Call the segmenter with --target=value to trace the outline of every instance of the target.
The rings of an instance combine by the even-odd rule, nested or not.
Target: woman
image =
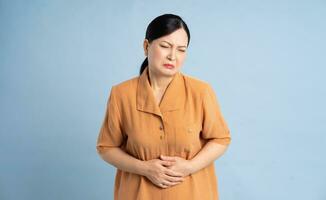
[[[143,46],[146,58],[141,67],[140,75],[112,86],[105,116],[97,141],[97,151],[102,159],[118,168],[115,179],[114,200],[132,200],[137,199],[141,200],[164,199],[168,200],[188,199],[212,200],[218,199],[217,180],[214,169],[214,161],[224,153],[231,140],[229,128],[223,118],[213,89],[208,83],[181,73],[180,70],[186,57],[187,49],[190,39],[190,34],[186,24],[179,16],[171,14],[164,14],[154,19],[148,26]]]

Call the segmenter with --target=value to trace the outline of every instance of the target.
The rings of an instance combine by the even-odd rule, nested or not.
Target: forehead
[[[182,28],[181,28],[177,30],[168,35],[164,36],[161,37],[156,40],[159,42],[161,42],[166,41],[172,44],[179,46],[187,46],[188,38],[186,31]]]

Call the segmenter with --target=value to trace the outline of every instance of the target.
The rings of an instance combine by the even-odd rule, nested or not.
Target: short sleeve
[[[208,83],[207,86],[204,92],[202,101],[203,105],[203,121],[202,138],[209,140],[213,142],[218,143],[224,145],[228,145],[231,141],[230,131],[228,126],[222,115],[220,107],[216,96],[213,89],[212,88]]]
[[[96,148],[98,153],[101,153],[111,147],[119,147],[123,142],[123,135],[121,123],[121,118],[118,107],[116,93],[115,88],[116,87],[112,86],[110,94],[107,103],[106,109],[105,116],[100,129],[98,137],[97,142]]]

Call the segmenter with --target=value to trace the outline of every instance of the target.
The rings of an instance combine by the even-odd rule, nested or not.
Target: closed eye
[[[161,45],[160,46],[160,47],[165,48],[169,48],[169,46]],[[180,52],[186,52],[186,50],[184,49],[179,49]]]

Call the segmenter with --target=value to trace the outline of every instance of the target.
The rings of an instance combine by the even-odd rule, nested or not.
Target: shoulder
[[[193,93],[196,93],[201,96],[205,94],[204,93],[210,92],[214,91],[213,90],[210,82],[198,78],[187,74],[182,73],[183,76],[185,81],[185,84],[188,90]]]
[[[111,85],[110,92],[109,92],[111,97],[117,102],[120,102],[125,101],[128,99],[135,97],[136,95],[137,88],[139,76],[135,76],[125,80]]]
[[[111,86],[113,87],[110,89],[115,91],[113,92],[119,93],[123,92],[127,92],[134,91],[137,87],[139,76],[134,76],[129,79],[119,82]]]

